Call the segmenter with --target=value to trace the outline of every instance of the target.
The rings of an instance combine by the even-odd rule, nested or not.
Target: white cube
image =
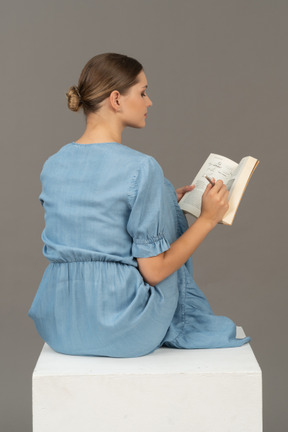
[[[100,357],[68,356],[56,353],[45,344],[41,353],[33,374],[33,432],[188,432],[262,432],[262,378],[260,368],[249,343],[239,348],[184,350],[161,348],[146,357],[120,359]],[[238,327],[238,336],[244,337],[242,329]]]

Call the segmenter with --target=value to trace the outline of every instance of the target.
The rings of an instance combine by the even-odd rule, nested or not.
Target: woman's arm
[[[137,259],[140,272],[146,282],[153,286],[157,284],[179,269],[190,257],[208,234],[217,224],[228,210],[228,192],[226,187],[220,179],[214,186],[209,183],[202,197],[202,204],[201,215],[187,231],[173,243],[171,244],[170,249],[154,257]]]

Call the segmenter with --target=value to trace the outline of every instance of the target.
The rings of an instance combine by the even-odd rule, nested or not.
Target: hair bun
[[[79,90],[77,86],[71,86],[66,94],[67,100],[68,98],[67,104],[69,109],[75,112],[77,112],[82,104],[81,97]]]

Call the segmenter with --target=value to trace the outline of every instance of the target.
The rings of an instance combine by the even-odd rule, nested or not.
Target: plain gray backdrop
[[[41,189],[39,177],[44,161],[61,147],[82,134],[85,123],[82,113],[73,113],[67,109],[65,94],[70,86],[77,83],[81,69],[92,56],[104,52],[117,52],[136,57],[144,66],[149,85],[148,92],[153,102],[145,130],[125,130],[123,143],[155,157],[163,168],[165,174],[177,188],[190,182],[210,152],[222,154],[236,161],[247,155],[258,157],[260,163],[247,189],[232,227],[217,226],[194,255],[195,280],[208,298],[215,313],[229,316],[252,337],[252,347],[263,372],[265,432],[283,432],[287,426],[287,187],[287,139],[288,61],[287,52],[288,30],[288,1],[222,0],[217,1],[119,0],[50,0],[2,1],[0,7],[1,81],[1,242],[1,408],[0,427],[3,432],[28,432],[32,431],[31,396],[31,375],[43,343],[27,313],[48,262],[43,258],[41,235],[44,224],[42,208],[38,199]]]

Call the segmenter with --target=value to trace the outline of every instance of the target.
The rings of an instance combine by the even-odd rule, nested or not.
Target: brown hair
[[[99,108],[102,101],[111,95],[111,91],[118,90],[121,94],[125,94],[129,88],[138,82],[138,74],[143,70],[143,66],[136,60],[128,56],[114,53],[105,53],[96,56],[90,59],[83,69],[80,76],[77,87],[71,86],[66,94],[68,101],[68,108],[77,112],[82,105],[85,115],[91,112],[95,113]]]

